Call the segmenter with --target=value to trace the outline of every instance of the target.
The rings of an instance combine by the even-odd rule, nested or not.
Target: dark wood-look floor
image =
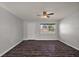
[[[25,41],[25,40],[11,50],[1,57],[79,57],[79,51],[77,51],[77,50],[72,48],[65,44],[59,41],[55,40],[45,40],[47,41],[43,40],[29,40]]]

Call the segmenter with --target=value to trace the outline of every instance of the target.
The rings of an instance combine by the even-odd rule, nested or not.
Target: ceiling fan
[[[49,15],[53,15],[55,14],[51,12],[51,13],[46,12],[48,11],[44,11],[43,10],[42,15],[38,15],[36,16],[41,16],[41,18],[49,18],[51,16]]]

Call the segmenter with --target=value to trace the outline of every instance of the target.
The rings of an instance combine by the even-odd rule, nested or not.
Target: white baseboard
[[[14,45],[5,51],[1,54],[0,55],[1,56],[2,56],[13,48],[17,45],[22,42],[22,40],[18,42]]]
[[[57,39],[35,39],[38,40],[59,40]]]
[[[22,40],[59,40],[57,39],[45,39],[33,38],[27,38]]]
[[[79,48],[72,45],[64,41],[60,40],[58,40],[64,43],[73,48],[77,50],[79,50]]]
[[[22,39],[25,40],[36,40],[36,38],[25,38],[27,39]]]

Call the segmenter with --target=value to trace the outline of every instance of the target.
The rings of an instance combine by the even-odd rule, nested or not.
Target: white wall
[[[43,22],[43,21],[41,22],[40,21],[34,22],[28,22],[24,21],[24,40],[30,39],[41,40],[49,40],[47,39],[52,40],[57,40],[58,38],[58,30],[56,30],[56,33],[55,33],[47,34],[49,33],[45,34],[46,33],[42,34],[40,32],[40,23],[44,23]],[[58,28],[58,22],[54,22],[56,23],[56,28]],[[28,30],[28,24],[30,28]],[[45,22],[49,22],[47,21],[45,21]],[[29,32],[29,33],[28,34],[28,32]]]
[[[74,13],[76,14],[73,14],[68,17],[64,19],[60,22],[60,41],[61,41],[79,50],[79,13]]]
[[[9,49],[14,45],[20,41],[22,41],[23,37],[23,30],[22,25],[23,27],[22,22],[23,24],[22,20],[21,20],[15,16],[13,15],[3,8],[0,7],[0,55],[1,55]]]

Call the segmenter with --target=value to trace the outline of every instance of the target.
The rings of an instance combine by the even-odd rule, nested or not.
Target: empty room
[[[79,57],[79,2],[0,2],[0,56],[3,57]]]

